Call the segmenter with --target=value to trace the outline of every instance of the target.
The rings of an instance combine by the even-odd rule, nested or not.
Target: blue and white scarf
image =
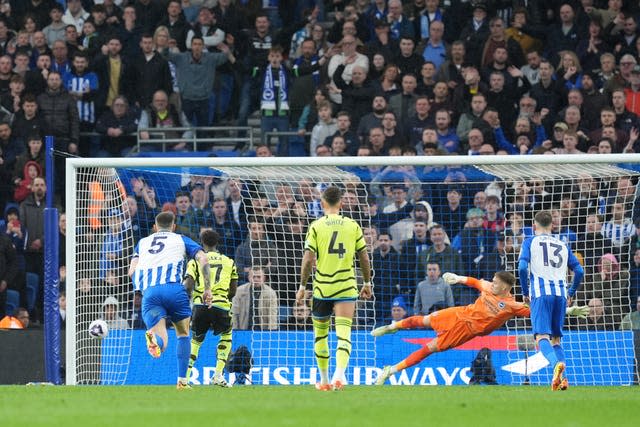
[[[277,106],[276,102],[275,93],[274,79],[271,66],[268,66],[266,70],[261,100],[261,110],[276,110]],[[289,111],[288,98],[288,91],[286,77],[283,67],[280,67],[278,76],[279,84],[279,92],[280,106],[279,111]]]

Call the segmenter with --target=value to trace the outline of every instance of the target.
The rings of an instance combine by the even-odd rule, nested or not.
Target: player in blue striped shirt
[[[568,386],[568,382],[564,375],[566,364],[564,352],[560,344],[566,309],[578,289],[584,275],[584,271],[578,260],[565,243],[552,235],[552,214],[546,210],[535,214],[534,236],[526,238],[522,245],[519,260],[519,277],[523,295],[526,301],[531,301],[531,316],[533,333],[541,351],[554,369],[552,384],[552,390],[565,390]],[[567,267],[574,272],[573,283],[567,292]]]
[[[189,388],[187,374],[190,352],[189,323],[191,312],[189,297],[181,282],[184,275],[187,257],[197,259],[203,271],[204,287],[203,297],[205,304],[210,305],[212,300],[209,277],[209,262],[201,246],[189,238],[175,233],[175,218],[172,212],[162,212],[156,216],[153,234],[140,240],[136,246],[129,269],[129,274],[132,278],[135,291],[143,291],[142,314],[147,330],[145,334],[148,351],[152,357],[158,358],[165,349],[168,341],[166,322],[167,316],[175,326],[177,341],[176,352],[178,364],[178,389]]]

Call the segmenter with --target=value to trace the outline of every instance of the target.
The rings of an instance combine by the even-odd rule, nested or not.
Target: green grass
[[[384,426],[388,427],[429,426],[549,426],[638,426],[640,422],[640,391],[639,387],[573,387],[565,392],[551,392],[547,387],[465,386],[443,387],[382,387],[364,386],[350,387],[341,392],[317,392],[310,386],[254,386],[223,389],[202,386],[179,392],[169,386],[111,387],[92,387],[0,386],[0,424],[4,426],[111,426],[153,426],[251,427],[270,426]]]

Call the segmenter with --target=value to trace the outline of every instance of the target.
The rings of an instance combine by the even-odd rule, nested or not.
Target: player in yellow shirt
[[[300,287],[296,295],[298,304],[303,303],[307,284],[315,262],[316,269],[313,280],[312,316],[315,342],[314,349],[321,379],[316,388],[324,391],[342,389],[346,383],[345,371],[348,364],[351,350],[351,331],[352,321],[358,296],[367,299],[372,298],[371,275],[371,268],[366,245],[361,227],[357,222],[350,218],[340,215],[342,191],[333,185],[324,191],[321,200],[324,216],[314,221],[309,227],[305,242],[305,251],[302,262]],[[329,356],[328,337],[332,312],[335,313],[335,324],[337,340],[336,361],[336,369],[330,383],[328,375]],[[358,292],[355,273],[354,260],[357,255],[364,282],[362,289]]]
[[[201,241],[209,263],[212,300],[208,306],[203,299],[204,283],[201,268],[198,263],[193,260],[189,261],[184,282],[187,289],[193,289],[192,295],[193,313],[191,324],[192,336],[190,357],[187,375],[188,379],[198,356],[199,351],[209,329],[213,329],[214,335],[221,335],[217,348],[217,358],[215,374],[211,381],[212,384],[223,387],[230,387],[222,374],[228,358],[232,343],[231,300],[235,294],[237,287],[238,276],[235,262],[230,258],[218,252],[216,248],[220,239],[218,233],[212,230],[203,230],[200,235]]]

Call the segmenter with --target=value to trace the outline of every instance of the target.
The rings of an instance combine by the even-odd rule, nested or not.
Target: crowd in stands
[[[5,279],[0,282],[0,311],[8,288],[20,292],[20,306],[28,306],[24,272],[43,276],[43,200],[47,190],[62,194],[64,169],[58,161],[56,189],[46,189],[42,137],[53,134],[58,150],[81,156],[126,156],[139,140],[158,138],[157,127],[173,151],[192,151],[190,130],[167,129],[230,125],[246,126],[251,115],[259,114],[261,131],[295,132],[295,136],[280,135],[277,146],[256,145],[255,156],[305,154],[310,156],[595,154],[640,152],[640,41],[638,37],[639,4],[630,1],[368,0],[341,1],[167,0],[15,0],[0,5],[0,209],[6,214],[0,233],[7,243]],[[616,328],[635,307],[640,270],[638,213],[633,209],[637,183],[635,177],[594,178],[587,172],[570,184],[538,179],[502,187],[494,183],[478,185],[465,169],[351,168],[369,186],[345,183],[344,212],[362,222],[374,259],[377,321],[388,320],[394,311],[427,313],[439,308],[473,302],[474,291],[446,287],[440,276],[447,271],[489,278],[496,269],[512,269],[522,238],[530,234],[531,213],[542,208],[553,209],[555,232],[583,257],[588,273],[580,299],[594,307],[594,318],[610,317],[610,322],[591,321],[593,327]],[[323,183],[304,180],[286,185],[197,176],[166,198],[141,178],[127,182],[127,209],[103,210],[103,204],[88,204],[84,243],[101,247],[97,277],[78,277],[87,293],[99,286],[120,285],[126,247],[122,231],[132,229],[136,238],[148,234],[154,214],[166,208],[176,211],[178,231],[197,239],[202,227],[212,227],[222,235],[221,251],[234,258],[247,288],[237,295],[239,307],[258,298],[265,314],[237,312],[238,323],[270,330],[288,324],[286,318],[309,313],[282,303],[292,299],[306,225],[321,214],[318,199]],[[134,301],[117,301],[114,322],[137,316]],[[102,291],[99,306],[112,313],[114,305]],[[99,193],[99,183],[89,183],[81,192]]]

